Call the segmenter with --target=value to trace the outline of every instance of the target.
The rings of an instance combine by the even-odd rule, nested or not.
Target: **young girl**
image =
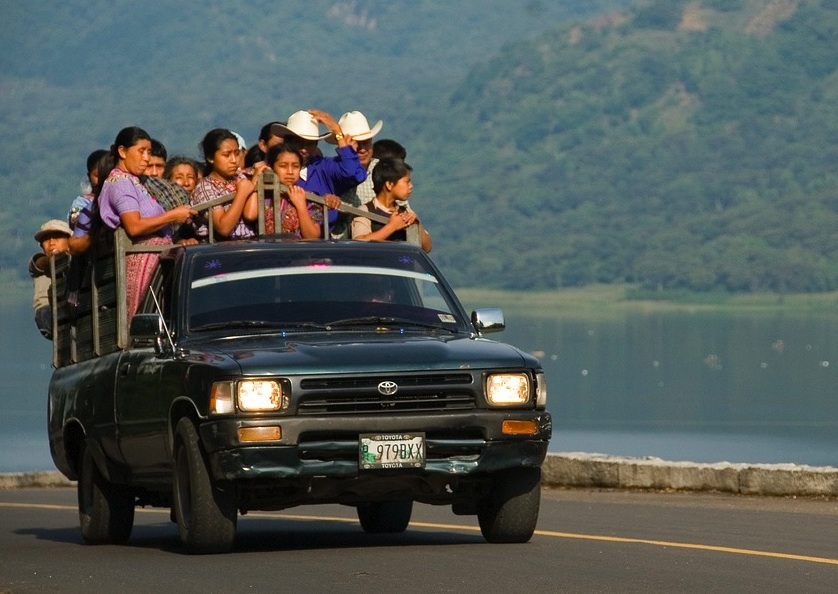
[[[254,237],[256,232],[254,223],[258,215],[258,209],[255,185],[252,180],[241,172],[240,151],[238,139],[231,131],[219,128],[208,131],[201,143],[205,161],[205,176],[196,186],[191,201],[195,205],[232,193],[236,195],[230,204],[213,208],[211,213],[214,230],[217,236],[230,239],[244,239]],[[208,231],[203,224],[196,232],[199,237],[207,237]]]
[[[269,165],[281,182],[288,187],[288,192],[282,194],[280,204],[281,232],[293,234],[304,239],[308,239],[321,237],[323,233],[323,212],[320,206],[307,201],[305,197],[305,190],[296,184],[300,178],[302,163],[302,156],[298,150],[285,144],[279,144],[270,148],[266,158]]]

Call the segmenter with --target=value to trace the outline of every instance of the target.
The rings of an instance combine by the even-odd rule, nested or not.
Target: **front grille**
[[[389,414],[397,412],[422,412],[471,410],[475,408],[474,380],[470,373],[429,374],[398,376],[308,378],[301,381],[302,390],[297,399],[298,415],[379,414]],[[378,387],[383,382],[394,382],[398,387],[396,393],[389,395],[380,394]]]

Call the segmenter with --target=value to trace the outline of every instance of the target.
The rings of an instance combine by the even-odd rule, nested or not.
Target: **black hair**
[[[213,167],[210,161],[215,153],[219,148],[223,141],[230,139],[235,141],[238,148],[238,139],[230,130],[222,128],[215,128],[206,133],[200,144],[205,163],[204,164],[204,174],[207,175],[212,172]]]
[[[104,183],[111,171],[116,165],[118,158],[111,153],[105,150],[96,163],[96,168],[98,176],[98,183],[91,189],[94,196],[98,197],[102,189]]]
[[[386,182],[396,183],[412,171],[412,167],[400,159],[390,158],[384,158],[379,161],[374,168],[372,173],[373,187],[375,194],[380,193],[384,188]]]
[[[258,136],[258,140],[267,142],[274,134],[271,130],[272,126],[275,124],[285,125],[287,123],[278,121],[274,121],[266,124],[262,127]]]
[[[163,143],[153,138],[151,140],[151,155],[157,157],[162,157],[165,163],[167,160],[167,151]]]
[[[251,146],[247,151],[245,155],[244,164],[245,167],[248,168],[253,166],[257,163],[265,160],[265,154],[259,147],[258,143]]]
[[[405,160],[407,154],[406,150],[401,144],[394,140],[390,139],[381,139],[373,142],[373,158],[383,159],[388,158],[393,158]]]
[[[119,147],[129,148],[135,145],[142,140],[146,140],[151,141],[151,138],[146,131],[136,126],[131,126],[122,129],[117,135],[114,142],[110,148],[110,153],[115,160],[115,162],[119,160]]]
[[[86,163],[88,175],[92,171],[97,168],[97,164],[101,157],[110,151],[103,149],[97,149],[90,153],[87,158]]]
[[[303,159],[301,154],[297,148],[290,144],[282,143],[270,147],[265,157],[267,164],[272,168],[281,154],[284,153],[291,153],[297,156],[302,164]]]
[[[163,175],[164,179],[170,180],[174,168],[181,165],[187,165],[192,168],[197,178],[200,172],[199,164],[193,159],[189,157],[181,155],[176,155],[167,161]]]

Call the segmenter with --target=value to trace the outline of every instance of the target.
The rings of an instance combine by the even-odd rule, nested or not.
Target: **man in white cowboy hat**
[[[352,111],[343,114],[338,121],[345,135],[350,136],[354,147],[359,157],[360,162],[367,172],[367,179],[341,195],[342,201],[355,206],[367,203],[375,197],[372,185],[372,171],[379,159],[373,158],[373,138],[379,133],[383,126],[383,122],[379,120],[371,127],[363,113],[359,111]],[[326,138],[326,142],[335,143],[334,137],[331,135]]]
[[[42,335],[48,339],[52,340],[52,313],[49,298],[49,291],[51,283],[49,257],[63,253],[69,253],[68,241],[72,232],[67,222],[61,220],[53,219],[44,222],[33,237],[41,246],[41,251],[32,256],[29,263],[29,272],[33,280],[34,288],[33,304],[35,323]]]
[[[325,197],[330,208],[336,208],[340,203],[339,195],[367,179],[366,169],[361,165],[358,154],[352,144],[352,137],[343,131],[340,124],[327,112],[312,109],[296,112],[289,117],[287,124],[275,124],[270,128],[274,135],[283,137],[284,141],[297,147],[303,158],[303,167],[299,184],[307,191]],[[327,157],[317,154],[317,142],[330,136],[337,145],[336,157]],[[337,211],[330,213],[330,226],[337,220]],[[328,128],[329,132],[321,134],[319,128],[320,122]]]

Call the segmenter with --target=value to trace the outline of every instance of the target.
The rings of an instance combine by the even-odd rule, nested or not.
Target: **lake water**
[[[707,462],[794,463],[816,465],[838,465],[838,318],[806,317],[670,313],[666,314],[630,314],[604,320],[589,320],[507,315],[507,331],[494,336],[540,356],[548,375],[549,401],[555,428],[550,451],[585,452]],[[53,470],[46,437],[46,395],[51,369],[51,344],[37,333],[28,303],[3,304],[0,298],[0,384],[4,393],[4,412],[0,417],[0,472]]]
[[[702,462],[795,463],[815,465],[838,465],[838,319],[821,315],[806,316],[699,313],[631,314],[607,320],[589,321],[527,317],[509,317],[503,339],[541,357],[548,376],[549,407],[555,419],[551,451],[578,451]]]

